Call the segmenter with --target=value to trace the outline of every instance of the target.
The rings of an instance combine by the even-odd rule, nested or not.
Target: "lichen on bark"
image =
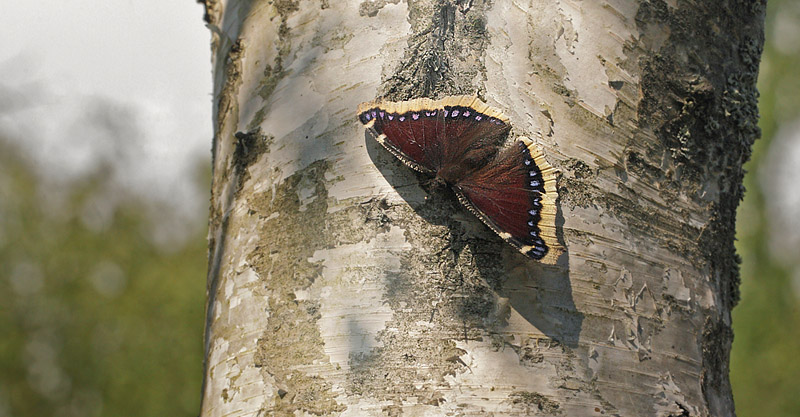
[[[638,114],[644,125],[651,127],[661,141],[657,145],[668,151],[675,168],[666,171],[666,178],[707,211],[710,222],[694,234],[700,255],[693,260],[709,270],[723,302],[718,311],[709,312],[703,331],[703,357],[704,363],[703,390],[713,409],[722,410],[715,399],[731,395],[728,377],[728,361],[732,339],[730,312],[739,300],[739,257],[734,249],[736,209],[743,196],[744,163],[749,159],[753,142],[759,137],[756,82],[763,41],[762,30],[765,1],[750,2],[746,7],[734,2],[719,4],[697,5],[693,8],[670,9],[663,1],[643,2],[636,19],[642,25],[667,22],[670,36],[658,53],[643,59],[642,99]],[[659,165],[661,160],[649,158],[649,164]],[[731,34],[743,34],[732,39]],[[711,190],[712,198],[706,195]]]
[[[296,292],[309,288],[320,273],[320,266],[308,261],[316,249],[330,244],[325,237],[326,222],[309,222],[296,215],[302,204],[306,217],[323,219],[327,208],[327,193],[324,177],[329,168],[327,161],[318,161],[289,177],[272,190],[252,194],[248,197],[249,217],[257,222],[264,242],[268,242],[266,246],[259,245],[247,257],[248,263],[261,279],[268,296],[269,315],[263,334],[259,339],[254,364],[274,379],[279,395],[273,399],[272,411],[278,415],[295,415],[296,410],[318,415],[327,415],[344,409],[336,400],[330,384],[320,377],[303,371],[304,365],[326,359],[322,346],[323,342],[315,323],[319,318],[319,305],[313,300],[298,300]],[[313,185],[313,199],[305,205],[300,199],[301,187]]]

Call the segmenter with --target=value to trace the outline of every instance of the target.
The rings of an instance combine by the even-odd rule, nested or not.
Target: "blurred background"
[[[0,416],[197,416],[202,376],[202,340],[206,266],[206,232],[212,123],[209,34],[202,21],[203,8],[191,1],[131,0],[110,2],[35,0],[5,4],[0,19],[3,47],[0,51],[0,346]],[[769,0],[766,40],[759,81],[762,137],[757,143],[745,182],[748,191],[738,213],[738,250],[742,258],[742,300],[735,310],[731,377],[738,416],[800,416],[796,376],[800,374],[800,153],[800,4],[799,0]]]
[[[753,157],[746,166],[748,173],[745,178],[746,193],[737,213],[737,250],[741,257],[741,301],[733,311],[734,339],[731,362],[731,378],[738,417],[773,416],[800,417],[800,391],[797,380],[800,375],[800,0],[767,0],[766,40],[758,80],[761,136],[755,143]]]
[[[206,272],[206,244],[212,127],[211,111],[210,34],[203,21],[203,7],[191,0],[69,0],[28,0],[4,3],[0,17],[0,193],[0,416],[197,416],[200,401]]]

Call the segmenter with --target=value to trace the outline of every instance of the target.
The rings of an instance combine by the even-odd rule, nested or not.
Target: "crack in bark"
[[[413,32],[408,41],[408,47],[396,73],[383,82],[383,96],[390,100],[399,101],[419,97],[431,97],[436,98],[449,95],[482,93],[484,89],[481,81],[485,78],[485,68],[483,58],[488,36],[486,29],[486,11],[492,4],[488,1],[447,0],[443,1],[419,0],[408,1],[409,17]]]

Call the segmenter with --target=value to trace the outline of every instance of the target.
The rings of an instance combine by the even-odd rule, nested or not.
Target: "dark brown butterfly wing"
[[[522,139],[501,152],[494,161],[465,177],[453,186],[461,202],[504,239],[525,254],[541,262],[553,264],[563,250],[557,240],[555,222],[555,204],[556,198],[555,171],[544,158],[539,149],[527,139]]]
[[[444,180],[453,181],[454,172],[481,166],[489,162],[496,153],[510,127],[503,115],[473,96],[451,96],[441,100],[419,99],[402,102],[379,102],[363,103],[359,108],[359,119],[379,142],[409,166],[419,171],[442,176]],[[448,172],[440,172],[443,168]]]

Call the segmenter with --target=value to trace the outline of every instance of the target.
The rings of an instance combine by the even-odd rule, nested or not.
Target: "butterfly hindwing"
[[[530,257],[545,263],[555,263],[562,250],[556,238],[555,217],[555,202],[556,198],[555,171],[547,162],[537,147],[527,139],[516,141],[511,147],[502,150],[493,162],[467,176],[453,185],[462,203],[505,240]]]

